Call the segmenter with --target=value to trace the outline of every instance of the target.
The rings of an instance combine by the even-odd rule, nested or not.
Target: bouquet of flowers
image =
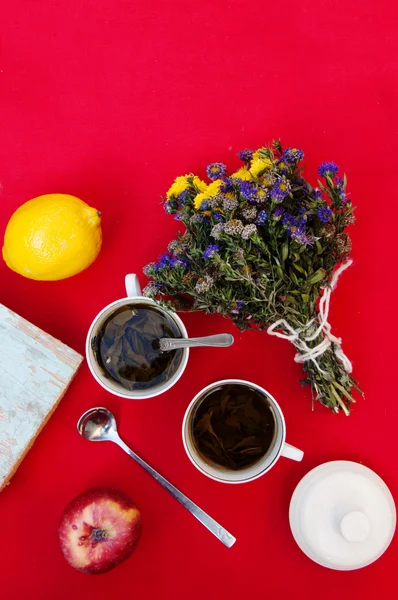
[[[144,268],[144,273],[152,279],[144,290],[145,294],[179,310],[202,310],[208,313],[219,313],[232,319],[241,330],[255,328],[288,340],[293,343],[297,351],[295,361],[303,364],[304,382],[310,384],[314,398],[337,412],[349,413],[353,387],[362,393],[351,373],[353,367],[341,348],[341,339],[333,335],[328,319],[330,296],[341,272],[350,265],[351,240],[345,229],[354,222],[354,208],[346,190],[346,177],[338,177],[338,166],[332,162],[324,162],[318,169],[319,176],[323,178],[318,187],[312,187],[302,174],[303,151],[295,148],[284,149],[279,141],[254,152],[247,149],[237,154],[244,165],[231,175],[224,164],[214,163],[207,166],[209,185],[193,174],[177,177],[163,201],[166,212],[185,225],[185,231],[168,245],[168,252]]]

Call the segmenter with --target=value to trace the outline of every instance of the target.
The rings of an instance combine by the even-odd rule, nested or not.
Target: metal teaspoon
[[[225,347],[231,346],[234,342],[234,337],[230,334],[218,334],[195,338],[170,338],[166,337],[158,339],[158,343],[161,351],[168,351],[182,348],[202,346]]]
[[[80,418],[77,424],[78,431],[81,436],[90,441],[110,441],[115,443],[144,468],[149,473],[177,500],[193,515],[214,535],[228,548],[232,547],[237,539],[232,535],[161,475],[142,459],[125,444],[118,434],[115,417],[108,409],[101,407],[96,407],[85,412]]]

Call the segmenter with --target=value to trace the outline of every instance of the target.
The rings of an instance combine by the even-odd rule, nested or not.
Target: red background
[[[396,285],[397,23],[389,0],[225,1],[38,0],[2,3],[0,10],[1,44],[0,69],[0,235],[15,208],[33,196],[51,192],[74,193],[103,212],[104,245],[97,262],[85,272],[69,280],[52,283],[29,281],[0,265],[1,302],[82,353],[89,322],[104,305],[122,296],[124,274],[137,271],[164,250],[179,225],[159,208],[159,199],[176,176],[193,170],[203,176],[206,163],[217,160],[237,167],[236,151],[244,147],[256,147],[280,136],[285,145],[301,146],[306,153],[306,175],[315,182],[318,162],[333,159],[347,172],[352,199],[357,205],[357,224],[352,228],[354,266],[344,274],[332,299],[331,319],[367,396],[358,402],[349,418],[334,415],[319,405],[312,414],[309,390],[298,385],[300,371],[289,343],[258,333],[239,334],[228,321],[200,314],[185,316],[190,335],[230,331],[236,334],[236,343],[230,350],[194,350],[182,380],[165,395],[143,402],[120,400],[98,387],[84,363],[74,383],[6,490],[0,494],[0,600],[58,600],[70,598],[220,599],[261,598],[271,595],[315,599],[393,597],[398,549],[397,538],[378,563],[356,572],[332,572],[313,563],[300,552],[290,533],[288,519],[289,498],[303,474],[324,461],[343,459],[360,461],[379,472],[398,499],[396,436],[396,303],[392,288]],[[250,379],[268,388],[281,404],[287,420],[287,440],[306,451],[301,465],[284,459],[266,476],[247,485],[229,486],[210,481],[194,469],[183,451],[180,430],[186,405],[202,386],[226,376]],[[84,489],[109,485],[129,493],[142,509],[144,536],[134,556],[109,574],[93,577],[73,571],[60,554],[55,530],[65,504]],[[88,444],[77,435],[75,426],[80,413],[94,405],[106,405],[116,414],[122,435],[138,452],[238,537],[234,549],[227,550],[116,446]]]

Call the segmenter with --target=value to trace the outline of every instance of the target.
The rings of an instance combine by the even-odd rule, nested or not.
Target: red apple
[[[112,489],[91,489],[76,497],[64,510],[58,530],[59,539],[64,556],[71,566],[84,573],[96,574],[103,573],[112,569],[131,555],[141,535],[141,518],[140,511],[127,495]]]

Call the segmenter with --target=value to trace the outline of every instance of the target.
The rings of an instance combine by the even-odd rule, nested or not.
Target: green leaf
[[[323,268],[319,268],[307,281],[308,286],[309,285],[313,285],[318,282],[325,278],[326,274],[326,270]]]
[[[293,263],[293,267],[299,272],[304,275],[307,276],[307,274],[305,270],[298,264],[297,263]]]
[[[285,262],[288,256],[289,252],[289,246],[288,242],[285,242],[282,246],[282,247],[281,253],[282,261]]]
[[[299,282],[297,277],[295,273],[293,272],[295,271],[290,271],[290,276],[295,285],[299,286]]]

